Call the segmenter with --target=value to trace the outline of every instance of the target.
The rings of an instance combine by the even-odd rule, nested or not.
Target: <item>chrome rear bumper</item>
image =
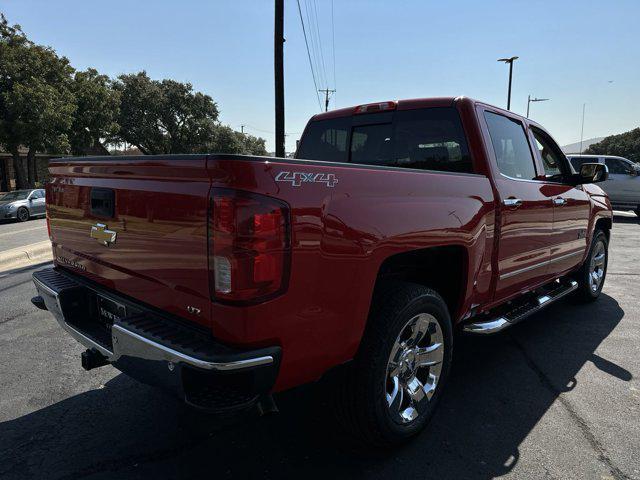
[[[222,403],[223,409],[250,403],[273,388],[279,365],[280,347],[273,347],[250,351],[240,351],[221,344],[201,332],[196,332],[184,325],[159,316],[142,305],[121,298],[112,292],[107,292],[65,271],[50,268],[34,272],[33,281],[41,300],[36,297],[32,302],[41,309],[43,304],[54,316],[63,329],[84,346],[99,353],[116,368],[143,382],[171,389],[191,404],[210,410],[220,410],[215,406]],[[131,314],[109,326],[99,326],[91,317],[91,305],[95,303],[97,294],[108,296],[126,304]],[[214,398],[223,394],[238,402]],[[202,404],[204,399],[214,407]]]

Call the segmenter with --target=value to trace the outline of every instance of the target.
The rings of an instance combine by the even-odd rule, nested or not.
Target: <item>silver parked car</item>
[[[613,208],[619,210],[633,210],[640,217],[640,166],[632,161],[622,157],[613,156],[583,155],[571,154],[566,156],[568,157],[574,169],[579,172],[582,163],[603,163],[608,167],[609,175],[607,181],[598,184],[609,195]]]
[[[45,194],[45,189],[33,189],[31,190],[19,190],[7,193],[0,197],[0,220],[5,219],[16,219],[23,222],[34,216],[46,215]]]

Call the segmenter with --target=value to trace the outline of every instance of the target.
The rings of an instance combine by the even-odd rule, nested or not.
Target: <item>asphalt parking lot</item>
[[[190,410],[152,388],[137,383],[108,366],[88,372],[81,370],[79,358],[82,347],[61,331],[49,313],[36,310],[29,301],[34,292],[30,277],[33,267],[0,273],[0,478],[96,479],[173,478],[387,478],[640,479],[640,286],[640,219],[630,214],[616,216],[611,245],[609,269],[603,296],[593,305],[576,305],[566,299],[497,337],[456,337],[454,368],[441,407],[426,431],[410,444],[390,452],[364,452],[350,444],[335,427],[323,395],[326,384],[307,386],[277,397],[281,413],[230,425]]]

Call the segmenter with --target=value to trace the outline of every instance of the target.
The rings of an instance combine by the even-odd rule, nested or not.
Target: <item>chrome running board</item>
[[[467,333],[476,334],[492,334],[503,330],[508,327],[521,321],[545,307],[572,292],[578,288],[578,283],[574,280],[563,281],[557,280],[542,288],[535,296],[527,295],[523,301],[518,302],[515,306],[511,303],[511,308],[496,315],[484,315],[482,320],[477,318],[463,326],[463,331]],[[497,308],[504,310],[504,307]]]

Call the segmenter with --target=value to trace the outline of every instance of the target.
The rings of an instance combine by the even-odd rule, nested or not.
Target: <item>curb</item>
[[[49,259],[52,259],[52,250],[50,240],[44,241],[24,246],[5,251],[0,253],[0,271],[5,270],[36,261],[41,261]]]

